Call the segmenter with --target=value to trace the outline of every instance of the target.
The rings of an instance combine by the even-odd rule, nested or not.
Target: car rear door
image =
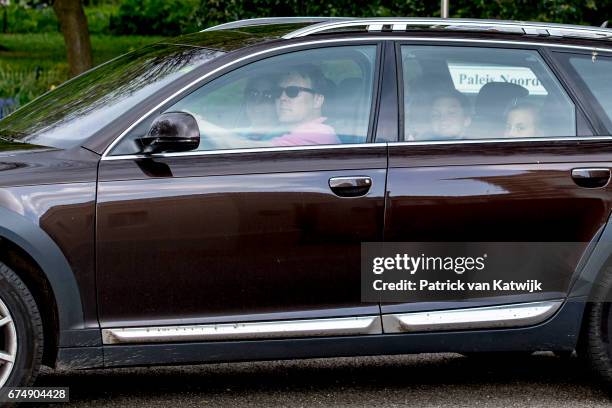
[[[402,64],[404,116],[402,141],[390,143],[385,234],[385,241],[405,242],[518,243],[573,243],[565,253],[552,285],[545,285],[542,291],[517,295],[490,291],[465,297],[452,292],[414,291],[402,303],[382,303],[382,315],[415,311],[460,308],[472,305],[487,305],[564,298],[576,267],[589,242],[595,238],[610,214],[612,195],[608,183],[612,153],[612,142],[609,137],[597,137],[578,104],[554,73],[542,52],[536,47],[465,41],[448,43],[430,41],[398,44]],[[450,114],[455,116],[461,105],[459,99],[467,101],[460,134],[453,136],[449,126],[435,126],[432,121],[440,120],[440,112],[433,114],[434,110],[445,105],[454,107]],[[534,111],[539,116],[530,131],[529,117]],[[512,133],[522,119],[522,134]],[[521,257],[517,251],[509,256]],[[509,243],[508,252],[515,248]]]

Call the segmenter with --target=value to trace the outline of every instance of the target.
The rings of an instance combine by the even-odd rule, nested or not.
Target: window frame
[[[447,144],[501,142],[510,141],[518,142],[523,141],[532,142],[553,140],[572,140],[595,136],[594,127],[589,117],[585,115],[582,106],[577,102],[577,98],[562,76],[555,67],[543,46],[528,43],[522,44],[502,42],[477,42],[466,39],[452,41],[412,39],[407,38],[406,40],[399,40],[395,41],[397,60],[397,78],[400,113],[399,142],[405,144]],[[430,141],[405,141],[405,117],[403,65],[402,54],[401,50],[403,46],[461,47],[480,48],[480,49],[493,48],[508,50],[534,51],[538,53],[542,62],[549,70],[551,74],[574,107],[575,113],[575,135],[571,136],[516,138],[465,139]],[[589,134],[580,136],[581,130],[586,128]]]
[[[144,158],[190,156],[217,154],[244,153],[264,151],[287,151],[319,149],[361,147],[382,144],[375,141],[377,120],[381,98],[380,85],[382,78],[382,52],[385,42],[378,38],[353,40],[347,39],[312,41],[281,45],[273,48],[268,45],[265,49],[245,54],[245,50],[227,56],[235,57],[212,73],[208,70],[202,73],[187,86],[167,98],[152,109],[131,123],[105,150],[102,156],[102,160],[112,160]],[[324,49],[349,46],[353,47],[366,46],[375,46],[375,54],[372,79],[372,97],[368,122],[367,137],[365,143],[353,144],[319,145],[289,146],[203,150],[196,150],[184,152],[148,154],[139,153],[127,154],[112,154],[113,150],[119,146],[135,127],[152,116],[160,114],[191,93],[228,74],[256,62],[282,55],[309,50]]]

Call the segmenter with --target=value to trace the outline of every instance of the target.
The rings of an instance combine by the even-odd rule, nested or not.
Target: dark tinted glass
[[[473,139],[522,138],[576,136],[575,107],[537,51],[512,49],[433,46],[402,46],[405,118],[405,141],[427,141]]]
[[[351,144],[365,143],[367,139],[373,91],[376,45],[359,45],[322,48],[291,52],[257,61],[230,72],[200,87],[168,108],[166,112],[184,112],[193,115],[198,122],[201,138],[198,150],[215,150],[315,145]],[[136,154],[140,152],[140,144],[135,141],[146,134],[157,113],[155,113],[132,129],[110,155]]]
[[[185,74],[204,62],[218,56],[221,52],[206,49],[163,44],[150,46],[124,55],[79,76],[25,106],[0,122],[0,138],[32,144],[64,148],[75,147],[144,99],[174,80]]]
[[[580,76],[604,111],[609,121],[608,123],[612,122],[612,58],[608,57],[576,56],[572,56],[569,60],[575,71]]]

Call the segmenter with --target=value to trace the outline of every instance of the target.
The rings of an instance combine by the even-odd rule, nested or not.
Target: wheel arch
[[[586,250],[582,260],[579,264],[577,271],[578,271],[568,294],[568,300],[584,298],[587,302],[597,287],[597,283],[601,281],[603,275],[612,271],[612,215],[596,235],[595,239],[591,242]]]
[[[71,267],[61,250],[48,234],[37,225],[23,216],[0,206],[0,238],[8,241],[25,253],[35,262],[51,287],[52,293],[57,309],[57,316],[59,332],[59,344],[65,343],[62,339],[62,334],[85,328],[82,300],[78,284]]]

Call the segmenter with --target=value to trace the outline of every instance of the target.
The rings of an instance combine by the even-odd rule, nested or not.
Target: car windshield
[[[207,61],[211,60],[224,53],[216,50],[167,44],[155,44],[116,58],[67,82],[61,86],[43,95],[7,117],[0,122],[0,140],[61,148],[70,148],[78,145],[126,112],[148,96]]]

